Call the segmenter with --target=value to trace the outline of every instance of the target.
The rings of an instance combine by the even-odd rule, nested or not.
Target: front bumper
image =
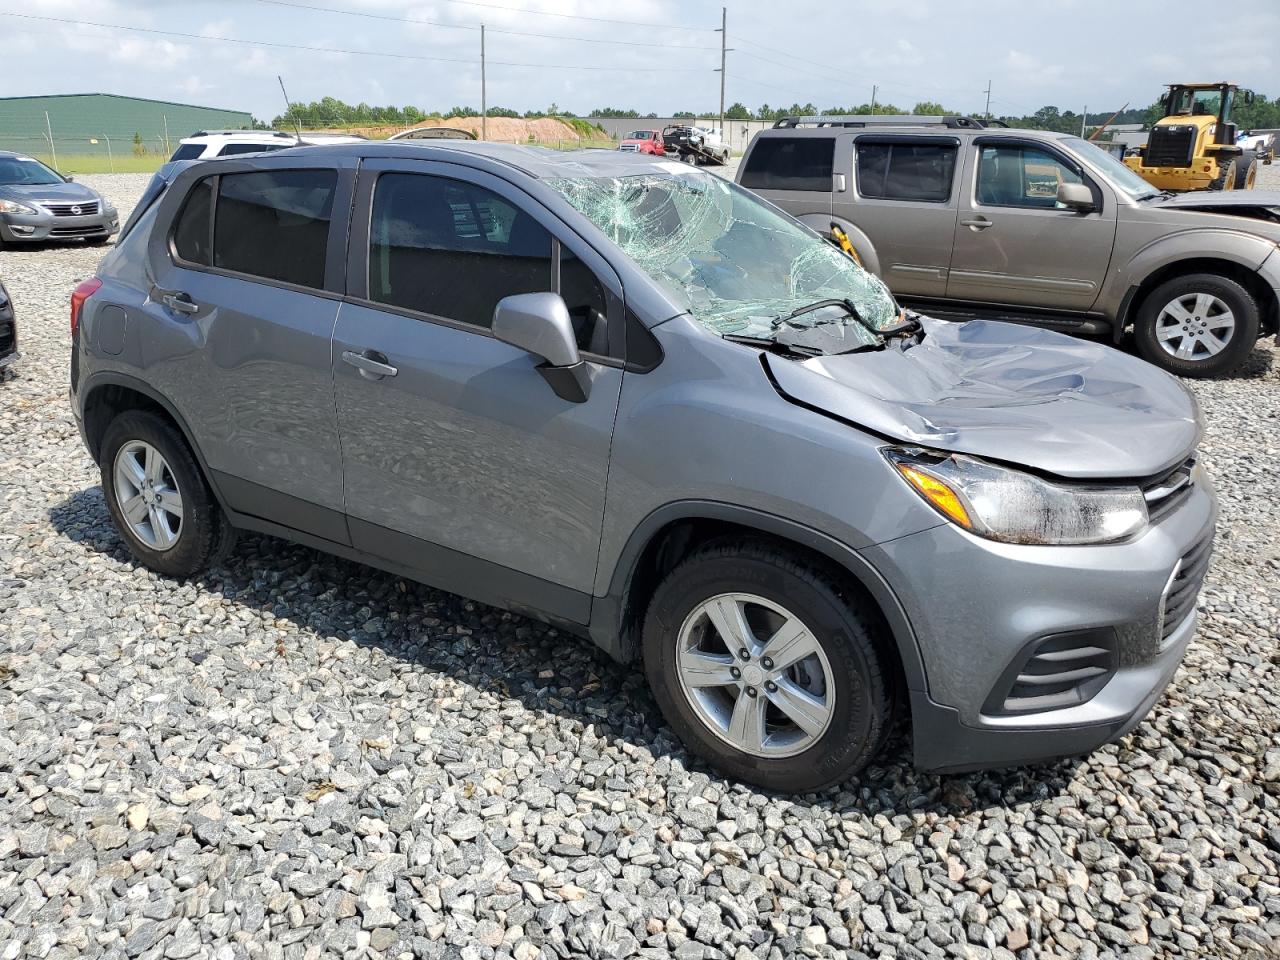
[[[37,206],[38,211],[35,215],[24,214],[0,213],[0,238],[9,243],[58,241],[77,239],[104,239],[119,232],[119,216],[114,208],[106,207],[96,214],[80,216],[58,216]]]
[[[1145,717],[1172,678],[1195,631],[1195,608],[1161,639],[1165,598],[1175,571],[1213,532],[1218,511],[1212,488],[1197,485],[1183,501],[1135,540],[1111,545],[1064,547],[1000,544],[975,537],[949,523],[863,551],[895,590],[913,625],[926,673],[923,688],[910,690],[916,765],[924,769],[951,772],[1047,761],[1088,752],[1129,732]],[[1107,638],[1113,652],[1105,672],[1079,688],[1079,696],[1021,710],[1008,707],[1032,701],[1008,699],[1010,676],[1034,676],[1042,666],[1028,659],[1028,651],[1043,650],[1045,639],[1084,634]]]

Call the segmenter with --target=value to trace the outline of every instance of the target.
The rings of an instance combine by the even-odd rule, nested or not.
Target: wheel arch
[[[634,530],[619,555],[610,578],[607,595],[594,599],[589,630],[593,640],[618,661],[629,662],[638,657],[639,631],[646,606],[661,577],[693,549],[706,541],[734,534],[768,539],[802,554],[813,557],[836,572],[842,580],[865,596],[884,620],[905,688],[923,691],[927,689],[924,661],[907,614],[888,583],[866,559],[850,548],[819,531],[787,519],[745,507],[710,501],[682,501],[665,505],[649,514]]]
[[[86,445],[95,463],[99,460],[101,441],[110,422],[121,413],[130,410],[148,410],[170,421],[181,434],[220,505],[226,508],[221,494],[187,423],[170,400],[147,383],[129,375],[112,372],[103,372],[94,375],[83,384],[80,391],[82,429]]]
[[[1253,295],[1260,308],[1261,334],[1277,334],[1280,330],[1280,299],[1275,290],[1258,273],[1256,268],[1238,260],[1215,256],[1208,257],[1201,256],[1176,259],[1153,269],[1131,287],[1125,298],[1124,315],[1116,326],[1118,339],[1122,331],[1133,324],[1150,294],[1163,283],[1181,276],[1198,273],[1208,273],[1226,277],[1239,283]]]

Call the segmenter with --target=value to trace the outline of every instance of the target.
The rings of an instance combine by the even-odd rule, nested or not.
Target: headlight
[[[887,448],[884,454],[910,486],[943,516],[974,534],[997,541],[1026,544],[1080,544],[1103,543],[1125,539],[1144,528],[1148,519],[1144,497],[1137,487],[1054,483],[1026,473],[967,456],[928,451],[917,448]]]
[[[35,215],[39,212],[36,208],[12,200],[0,199],[0,213],[18,214],[25,215]]]

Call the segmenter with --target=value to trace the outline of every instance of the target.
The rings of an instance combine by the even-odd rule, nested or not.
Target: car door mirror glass
[[[1096,209],[1092,191],[1086,184],[1063,182],[1058,185],[1056,198],[1058,204],[1068,209],[1083,213]]]

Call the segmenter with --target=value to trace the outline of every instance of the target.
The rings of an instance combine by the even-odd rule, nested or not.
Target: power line
[[[395,16],[364,11],[358,11],[293,2],[289,0],[255,0],[255,2],[307,11],[329,13],[382,21],[440,27],[448,29],[479,31],[481,25],[448,23],[433,20]],[[717,47],[683,44],[672,44],[655,42],[547,34],[487,27],[488,33],[543,39],[655,48],[701,50],[712,51]],[[692,28],[674,28],[679,29],[696,29]]]
[[[321,53],[336,54],[424,62],[434,62],[478,65],[480,61],[473,59],[404,54],[343,48],[324,47],[268,41],[194,34],[141,27],[0,11],[0,16],[81,26],[86,26],[202,41],[210,41]],[[492,64],[505,66],[617,72],[621,68],[616,65],[593,65],[534,63],[489,60]],[[703,72],[696,68],[638,67],[628,65],[625,72],[691,72]]]
[[[477,0],[441,0],[443,2],[483,9],[537,16],[630,26],[674,29],[695,32],[711,32],[712,28],[694,27],[652,22],[637,21],[552,12],[500,4],[477,2]]]

